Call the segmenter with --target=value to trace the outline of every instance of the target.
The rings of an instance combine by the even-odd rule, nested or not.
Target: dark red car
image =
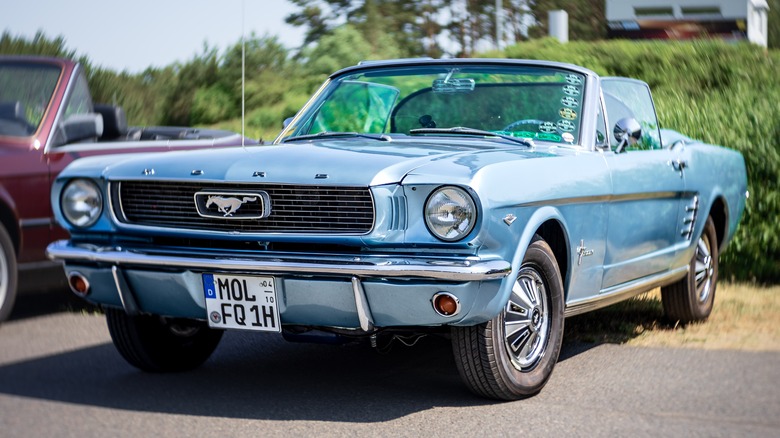
[[[179,149],[242,145],[242,137],[234,132],[173,127],[129,128],[121,107],[93,104],[84,70],[76,61],[52,58],[0,56],[0,322],[9,316],[17,293],[19,271],[50,267],[44,252],[48,242],[68,236],[54,221],[50,201],[51,182],[63,168],[78,157],[98,154],[138,152],[156,152]]]

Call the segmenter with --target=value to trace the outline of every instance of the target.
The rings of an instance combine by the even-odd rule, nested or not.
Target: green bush
[[[733,241],[721,258],[721,277],[772,283],[780,283],[780,165],[780,81],[778,75],[780,64],[780,52],[767,50],[750,44],[703,40],[690,42],[632,41],[573,42],[563,45],[552,39],[543,39],[508,47],[504,53],[489,53],[488,56],[504,56],[510,58],[543,59],[578,64],[604,75],[633,77],[647,82],[652,88],[661,125],[706,142],[736,149],[745,156],[750,194],[745,213]]]

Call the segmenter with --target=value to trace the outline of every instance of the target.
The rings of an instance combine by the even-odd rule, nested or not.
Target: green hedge
[[[750,195],[744,216],[733,241],[721,258],[721,277],[769,283],[780,283],[780,52],[767,50],[750,44],[705,40],[689,42],[631,41],[572,42],[564,45],[550,38],[519,44],[508,48],[502,53],[488,53],[484,56],[552,60],[581,65],[603,75],[634,77],[647,82],[652,88],[661,125],[706,142],[736,149],[744,155],[748,173]]]

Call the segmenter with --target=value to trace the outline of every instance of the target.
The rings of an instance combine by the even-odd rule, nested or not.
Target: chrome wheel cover
[[[705,303],[709,297],[712,287],[712,278],[714,273],[714,269],[709,240],[705,233],[700,238],[698,242],[696,252],[694,258],[694,268],[696,293],[699,303]]]
[[[528,371],[534,367],[545,354],[550,330],[550,322],[549,305],[545,285],[540,274],[533,267],[522,267],[519,273],[508,302],[503,313],[504,337],[507,352],[514,367],[521,371]]]

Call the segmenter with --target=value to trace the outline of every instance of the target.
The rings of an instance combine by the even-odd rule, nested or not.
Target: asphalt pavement
[[[171,437],[214,436],[390,436],[394,437],[415,436],[633,436],[780,436],[780,353],[646,348],[607,344],[565,344],[560,360],[548,385],[538,396],[515,402],[492,402],[475,397],[461,384],[447,339],[428,337],[411,347],[396,346],[383,354],[364,346],[338,346],[289,343],[274,335],[229,331],[212,358],[196,371],[176,374],[145,374],[126,364],[112,346],[103,317],[73,300],[43,295],[22,301],[12,320],[0,325],[0,436],[7,437],[52,436]]]

